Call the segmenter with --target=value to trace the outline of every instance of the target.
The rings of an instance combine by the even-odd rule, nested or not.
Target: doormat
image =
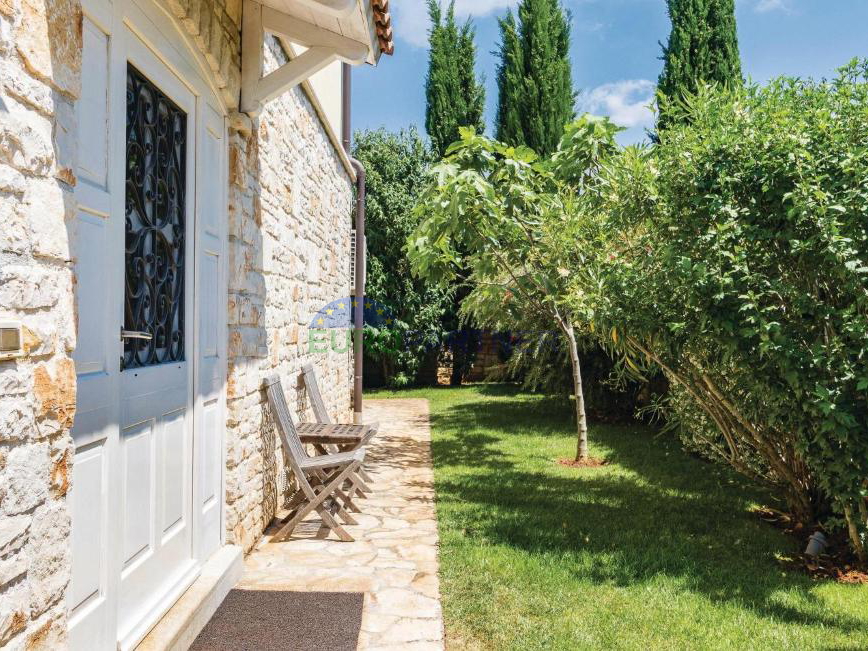
[[[228,595],[189,649],[193,651],[265,651],[269,650],[320,651],[326,649],[337,651],[352,651],[356,650],[361,625],[364,593],[304,592],[233,589]]]

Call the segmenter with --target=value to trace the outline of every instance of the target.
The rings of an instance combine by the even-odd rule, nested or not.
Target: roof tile
[[[389,0],[371,0],[380,50],[383,54],[392,55],[394,50],[393,36],[391,22],[391,16],[389,10]]]

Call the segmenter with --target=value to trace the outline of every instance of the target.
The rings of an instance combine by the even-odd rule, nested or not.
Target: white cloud
[[[650,106],[652,102],[655,90],[655,84],[648,80],[626,80],[617,82],[604,84],[580,96],[580,110],[596,114],[608,115],[612,121],[621,126],[629,128],[640,127],[649,127],[653,125],[654,117]]]
[[[394,0],[391,4],[395,28],[396,37],[414,47],[426,47],[429,27],[427,0]],[[456,16],[461,20],[470,16],[483,17],[516,6],[519,0],[456,0],[455,5]],[[751,5],[756,13],[766,13],[776,11],[791,13],[793,0],[737,0],[741,3]],[[596,32],[606,27],[602,22],[587,24],[573,24],[574,30]],[[440,0],[444,8],[450,0]]]
[[[765,13],[775,11],[783,11],[788,13],[790,10],[789,0],[756,0],[754,10],[758,13]]]
[[[420,47],[426,47],[430,24],[428,16],[428,9],[426,0],[398,0],[391,3],[396,37],[413,46]],[[461,21],[469,16],[480,17],[517,5],[518,0],[455,0],[455,14]],[[444,7],[447,7],[448,0],[440,0]]]
[[[396,37],[414,47],[427,47],[428,41],[428,32],[430,27],[427,0],[393,0],[391,4]],[[504,11],[509,8],[515,8],[520,0],[455,0],[455,11],[457,19],[461,21],[469,17],[479,18]],[[594,33],[602,30],[607,26],[600,22],[585,24],[573,24],[573,29],[580,31]],[[444,9],[451,0],[439,0]],[[584,2],[589,0],[571,0],[574,2]],[[787,0],[771,0],[783,2]],[[759,0],[761,2],[770,0]]]
[[[599,22],[587,23],[583,23],[573,24],[572,28],[579,31],[593,33],[599,32],[605,28],[606,24]]]

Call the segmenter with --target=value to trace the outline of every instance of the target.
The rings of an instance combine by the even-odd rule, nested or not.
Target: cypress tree
[[[563,134],[564,126],[575,118],[575,92],[572,85],[569,51],[570,35],[569,18],[557,0],[522,0],[519,5],[517,23],[511,12],[500,21],[501,41],[499,50],[498,83],[499,97],[496,123],[497,139],[512,145],[527,145],[543,156],[555,150]]]
[[[473,126],[479,134],[484,131],[484,86],[475,74],[476,51],[474,27],[469,19],[461,26],[456,25],[453,0],[443,10],[438,0],[428,0],[428,8],[431,25],[429,36],[429,64],[426,81],[426,128],[435,157],[442,158],[449,146],[459,138],[458,127]],[[472,332],[462,328],[458,313],[460,304],[467,292],[458,285],[451,303],[443,317],[442,323],[444,330],[455,332],[457,341],[469,341]],[[458,345],[453,348],[452,384],[460,385],[472,361],[472,346]]]
[[[484,105],[484,85],[476,78],[475,67],[476,50],[474,28],[469,18],[461,27],[456,23],[453,0],[444,11],[437,0],[427,0],[431,27],[429,35],[429,63],[426,81],[426,130],[429,136],[432,148],[438,157],[442,157],[449,145],[458,139],[458,127],[471,126],[481,133],[484,129],[483,115]]]
[[[514,15],[510,9],[505,18],[499,20],[501,35],[501,41],[498,53],[499,61],[497,69],[498,105],[495,125],[497,140],[512,144],[519,144],[524,142],[523,128],[521,118],[521,92],[524,75],[519,36]]]
[[[710,83],[731,87],[743,84],[739,53],[734,0],[667,0],[672,27],[668,43],[663,48],[664,67],[658,82],[658,92],[663,98],[676,101],[687,93],[695,93],[700,86]],[[657,127],[665,127],[666,117],[661,114]]]

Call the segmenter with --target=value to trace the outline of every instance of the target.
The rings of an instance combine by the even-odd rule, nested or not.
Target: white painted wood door
[[[75,262],[77,338],[74,356],[77,374],[77,408],[72,434],[76,446],[69,500],[72,523],[72,574],[67,596],[70,647],[74,649],[111,649],[117,640],[116,540],[115,514],[119,511],[118,474],[118,387],[120,350],[118,300],[122,287],[122,249],[114,244],[123,239],[123,219],[118,218],[111,196],[117,185],[117,174],[112,173],[110,131],[116,127],[117,116],[112,115],[114,95],[110,90],[112,71],[112,15],[111,10],[93,13],[83,18],[82,94],[77,107],[79,128],[76,196],[78,207],[70,235],[71,253]]]
[[[194,478],[194,550],[199,558],[205,559],[220,546],[223,529],[223,457],[225,422],[225,394],[227,327],[226,309],[228,297],[225,258],[227,187],[225,172],[227,166],[226,153],[225,120],[212,102],[200,101],[198,108],[199,134],[197,145],[197,189],[195,311],[198,327],[196,332]]]
[[[187,588],[196,569],[192,546],[192,374],[194,282],[193,277],[195,194],[196,101],[194,95],[133,32],[125,37],[127,47],[125,145],[126,170],[124,204],[126,226],[124,250],[124,324],[123,367],[120,373],[120,436],[119,440],[121,556],[118,630],[122,648],[136,643],[165,609],[165,602]],[[151,340],[139,339],[136,333],[146,334]]]
[[[203,561],[221,545],[226,324],[225,229],[225,113],[203,73],[204,67],[185,46],[176,25],[149,0],[133,2],[84,1],[82,95],[79,104],[78,214],[70,229],[76,279],[78,405],[73,434],[76,448],[70,501],[72,516],[72,577],[68,599],[71,649],[132,649],[195,578]],[[143,182],[139,195],[149,195],[163,215],[171,201],[183,216],[183,227],[142,228],[142,218],[130,197],[128,166],[131,156],[126,130],[136,111],[128,111],[129,78],[144,81],[150,99],[184,123],[171,148],[185,169],[170,183]],[[165,256],[151,244],[135,247],[136,231],[147,231],[174,250],[175,270],[183,282],[168,283],[169,292],[153,292],[153,285],[165,280]],[[135,320],[130,313],[162,309],[158,302],[174,295],[177,318]],[[122,342],[121,328],[147,330],[158,339],[139,348]],[[141,131],[150,133],[151,157],[165,153],[166,130],[154,125]],[[134,300],[142,285],[154,298],[144,308]]]

